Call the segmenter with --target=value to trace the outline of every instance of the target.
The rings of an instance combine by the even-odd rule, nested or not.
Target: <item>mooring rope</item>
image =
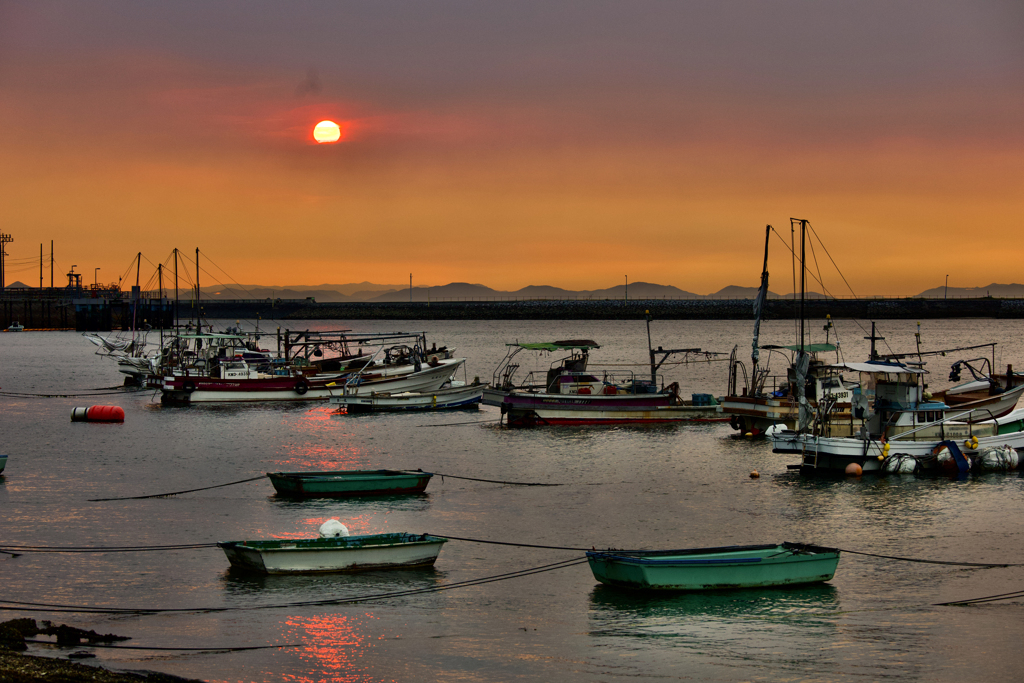
[[[125,497],[106,498],[94,499],[88,499],[88,502],[98,502],[143,499],[165,497],[223,487],[265,479],[267,475],[261,475],[256,477],[205,487],[165,493]]]
[[[935,603],[935,606],[953,606],[979,604],[1024,597],[1024,590],[1008,593],[950,602],[939,603]]]
[[[1024,566],[1022,563],[983,563],[944,561],[902,557],[878,554],[839,548],[835,549],[846,553],[892,560],[919,563],[958,566],[966,566],[987,568],[1006,567],[1019,567]]]
[[[494,480],[459,476],[434,472],[423,472],[426,474],[430,474],[441,477],[443,482],[445,477],[456,479],[499,484],[519,486],[562,486],[566,484],[558,483],[517,482],[500,480]]]
[[[101,502],[127,500],[135,500],[166,497],[182,494],[218,488],[251,482],[266,478],[266,474],[255,477],[206,487],[156,494],[122,497],[117,497],[94,499],[88,499],[88,502]],[[397,472],[414,471],[441,477],[442,479],[449,478],[481,482],[517,486],[562,486],[566,484],[554,483],[520,482],[475,478],[418,470],[383,470]]]
[[[156,391],[147,389],[136,389],[132,390],[109,390],[94,392],[71,393],[57,394],[34,393],[20,392],[0,391],[0,396],[5,396],[15,398],[73,398],[95,396],[105,396],[118,394],[139,393],[144,393],[148,391]]]
[[[588,562],[585,558],[575,557],[567,560],[496,575],[481,577],[439,586],[343,598],[338,598],[247,606],[194,608],[119,608],[89,607],[74,605],[51,603],[29,602],[0,599],[0,611],[120,614],[141,614],[248,611],[271,609],[324,606],[357,603],[423,594],[433,593],[517,578],[556,570]]]
[[[518,543],[461,537],[452,536],[440,534],[428,534],[434,536],[442,537],[450,540],[454,540],[484,544],[510,546],[515,547],[556,550],[567,550],[585,552],[594,550],[594,548],[543,545]],[[637,551],[619,550],[614,552],[639,552]]]
[[[167,651],[208,652],[245,651],[251,650],[272,649],[300,647],[304,647],[305,643],[284,644],[276,645],[232,647],[204,647],[200,648],[192,647],[163,647],[131,646],[95,643],[79,643],[77,647],[140,650]],[[50,645],[59,645],[54,641],[27,638],[23,641],[27,643]]]
[[[125,552],[143,552],[177,550],[188,550],[218,547],[216,543],[160,545],[148,546],[28,546],[6,545],[0,546],[0,551],[14,555],[18,555],[32,552],[39,553],[102,553]]]
[[[420,428],[428,428],[454,426],[461,426],[479,424],[488,424],[502,421],[500,419],[475,421],[451,423],[436,424],[420,425]]]

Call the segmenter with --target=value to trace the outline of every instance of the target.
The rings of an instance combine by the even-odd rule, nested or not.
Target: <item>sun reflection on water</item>
[[[300,683],[318,683],[322,681],[343,682],[365,681],[370,666],[363,663],[363,656],[367,653],[371,639],[361,633],[360,620],[375,618],[369,613],[354,615],[336,613],[310,616],[289,616],[285,621],[288,637],[307,644],[300,655],[305,665],[301,674],[284,673],[282,680]]]

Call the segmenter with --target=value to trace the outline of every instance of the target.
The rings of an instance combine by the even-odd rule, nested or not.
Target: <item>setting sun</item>
[[[313,132],[313,138],[319,143],[330,143],[337,142],[341,136],[341,130],[338,124],[332,121],[324,120],[315,125]]]

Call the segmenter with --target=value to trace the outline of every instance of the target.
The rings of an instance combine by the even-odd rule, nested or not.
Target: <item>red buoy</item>
[[[71,415],[71,421],[112,422],[123,422],[125,417],[124,410],[118,406],[93,406],[88,408],[80,407],[74,408]]]

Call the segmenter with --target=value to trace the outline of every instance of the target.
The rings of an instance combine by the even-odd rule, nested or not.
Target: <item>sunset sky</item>
[[[193,2],[0,2],[0,231],[10,234],[7,280],[38,284],[39,245],[54,240],[59,285],[73,263],[88,283],[116,281],[139,251],[152,263],[163,262],[174,247],[193,256],[197,247],[236,282],[282,286],[356,282],[442,284],[467,281],[509,291],[534,283],[586,290],[645,280],[706,294],[728,285],[758,285],[766,223],[788,235],[790,217],[808,218],[857,294],[913,294],[944,283],[959,287],[1024,281],[1024,4],[1019,0],[883,0],[532,1]],[[773,290],[788,291],[790,261],[780,241],[772,246]],[[312,127],[325,118],[341,125],[341,141],[317,145]],[[850,294],[837,275],[825,275],[833,293]]]

